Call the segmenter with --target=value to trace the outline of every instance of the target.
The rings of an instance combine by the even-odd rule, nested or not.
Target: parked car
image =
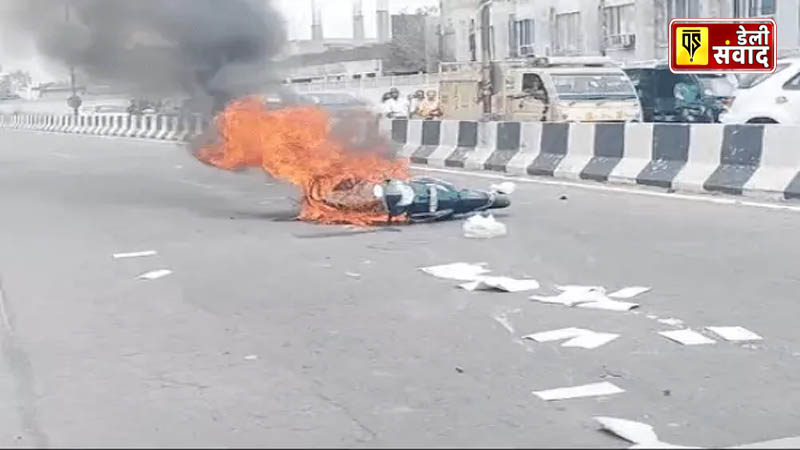
[[[718,122],[720,115],[730,102],[731,95],[735,86],[733,81],[724,75],[675,74],[670,71],[667,62],[656,61],[651,62],[627,64],[623,69],[628,75],[635,87],[641,103],[644,122]]]
[[[778,59],[775,73],[763,73],[749,74],[740,78],[738,87],[734,94],[734,98],[729,110],[721,116],[721,123],[765,123],[800,124],[800,57]]]

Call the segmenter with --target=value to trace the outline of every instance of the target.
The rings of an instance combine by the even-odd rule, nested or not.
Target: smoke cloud
[[[269,59],[279,53],[285,41],[285,29],[279,14],[268,0],[3,0],[6,4],[0,26],[14,27],[19,37],[33,43],[40,54],[66,67],[74,65],[79,72],[94,81],[119,85],[142,94],[167,94],[182,93],[195,96],[203,92],[219,100],[260,90],[279,77],[270,68]]]

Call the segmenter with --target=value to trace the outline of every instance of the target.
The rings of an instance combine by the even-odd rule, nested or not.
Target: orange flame
[[[372,193],[372,185],[388,178],[409,179],[408,161],[393,161],[380,157],[374,152],[358,153],[350,152],[339,142],[331,137],[328,114],[319,108],[303,107],[270,110],[258,99],[249,98],[234,102],[218,116],[215,123],[219,137],[218,142],[202,148],[196,155],[200,160],[222,169],[235,170],[244,167],[260,167],[274,177],[288,181],[300,187],[303,193],[299,219],[329,224],[338,223],[369,225],[386,222],[387,214]]]

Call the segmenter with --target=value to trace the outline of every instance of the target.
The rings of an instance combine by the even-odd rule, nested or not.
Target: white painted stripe
[[[763,148],[760,165],[750,180],[745,185],[742,192],[746,195],[773,195],[779,197],[783,197],[785,191],[792,181],[800,172],[800,152],[796,149],[800,142],[800,126],[771,125],[764,127],[764,135]]]
[[[612,192],[645,196],[676,200],[684,200],[724,205],[743,206],[774,210],[780,210],[800,213],[800,206],[785,204],[767,203],[741,200],[732,198],[693,194],[681,194],[653,191],[642,188],[624,187],[615,187],[602,184],[532,178],[527,178],[483,172],[469,172],[461,170],[434,168],[428,166],[412,165],[415,170],[449,174],[454,175],[467,176],[497,180],[504,180],[522,183],[567,187],[606,192]]]
[[[440,144],[428,158],[428,165],[435,167],[445,167],[445,161],[456,149],[458,144],[460,121],[454,120],[445,120],[441,122],[440,137]]]
[[[614,169],[609,176],[609,181],[619,183],[636,184],[637,177],[645,168],[652,159],[653,133],[653,124],[635,123],[635,124],[625,124],[624,143],[624,154],[618,165]]]
[[[408,123],[406,143],[398,154],[399,157],[408,158],[422,145],[422,125],[423,121],[419,120],[409,120]]]
[[[588,123],[570,123],[569,130],[567,153],[566,157],[560,162],[554,173],[554,177],[559,178],[576,179],[580,179],[580,174],[594,155],[594,141],[595,125]]]
[[[688,152],[688,162],[673,181],[673,186],[677,189],[695,192],[702,192],[704,184],[717,168],[720,163],[724,130],[724,125],[718,124],[705,124],[698,126],[690,126],[690,140]]]
[[[506,169],[506,173],[523,175],[527,173],[527,169],[541,152],[541,148],[542,122],[524,122],[521,124],[520,137],[520,150],[508,163]]]
[[[464,166],[469,170],[482,170],[486,161],[488,160],[497,148],[497,136],[498,122],[477,122],[477,145],[474,151],[470,152],[467,156]]]

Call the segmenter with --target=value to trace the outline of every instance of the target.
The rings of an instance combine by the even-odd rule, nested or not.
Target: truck
[[[607,57],[531,57],[522,59],[488,62],[440,62],[439,94],[444,119],[469,120],[531,121],[554,122],[623,122],[642,121],[642,108],[634,86],[624,71]]]

